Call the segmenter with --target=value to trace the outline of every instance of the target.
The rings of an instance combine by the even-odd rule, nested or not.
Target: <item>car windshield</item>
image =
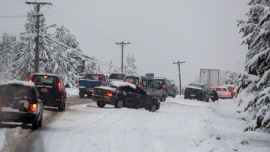
[[[125,76],[125,74],[119,73],[114,73],[109,76],[110,79],[123,80]]]
[[[104,81],[105,79],[104,75],[92,74],[87,74],[85,77],[85,79],[96,80]]]
[[[203,88],[203,85],[199,84],[192,83],[187,86],[190,86],[199,88]]]
[[[37,84],[52,84],[56,85],[57,82],[56,77],[52,76],[45,75],[41,75],[39,76],[38,74],[36,77],[35,75],[34,83]]]
[[[3,98],[34,98],[34,89],[29,86],[18,85],[14,84],[9,84],[11,85],[1,85],[0,88],[0,97]]]
[[[124,82],[128,82],[133,84],[137,86],[139,85],[139,78],[137,77],[125,77],[125,78]]]

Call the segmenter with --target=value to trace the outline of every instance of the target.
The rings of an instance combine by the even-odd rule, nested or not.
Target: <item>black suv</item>
[[[1,84],[0,85],[0,123],[3,122],[22,122],[24,126],[25,125],[29,124],[28,123],[32,124],[32,129],[36,130],[37,128],[42,126],[43,114],[43,104],[38,92],[34,84],[24,81],[13,81]]]
[[[210,97],[210,94],[208,86],[206,85],[195,83],[190,83],[186,88],[184,94],[184,99],[195,99],[208,102]]]
[[[36,73],[30,78],[29,82],[34,82],[34,83],[38,89],[39,92],[41,97],[43,100],[44,106],[47,106],[58,107],[59,112],[60,111],[64,111],[65,110],[66,102],[66,91],[64,86],[59,75],[51,74]]]
[[[155,78],[154,78],[158,84],[158,86],[159,84],[162,88],[166,93],[166,97],[171,96],[174,98],[175,98],[178,92],[177,88],[174,83],[172,83],[169,79],[162,77],[157,77]]]

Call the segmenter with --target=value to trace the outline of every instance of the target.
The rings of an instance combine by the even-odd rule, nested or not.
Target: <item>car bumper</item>
[[[0,112],[0,121],[7,122],[16,122],[31,123],[35,121],[37,117],[37,113],[25,112]]]
[[[114,105],[117,100],[117,98],[113,96],[112,97],[100,95],[93,94],[92,96],[92,100],[96,101],[97,102],[103,102],[107,104],[111,104]]]
[[[195,99],[199,99],[199,100],[203,98],[203,95],[202,94],[190,93],[186,93],[184,94],[185,98]]]

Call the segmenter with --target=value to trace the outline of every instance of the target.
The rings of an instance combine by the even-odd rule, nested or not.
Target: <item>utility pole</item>
[[[41,6],[46,5],[52,5],[51,3],[43,2],[25,2],[26,4],[31,5],[31,4],[36,5],[36,15],[32,15],[35,17],[36,17],[36,25],[35,25],[37,37],[35,39],[36,44],[35,51],[35,73],[38,73],[39,71],[39,43],[40,39],[39,41],[40,35],[39,37],[40,24],[39,26],[40,21],[40,17],[44,15],[43,14],[39,14]]]
[[[123,72],[123,54],[124,50],[123,49],[125,45],[130,44],[130,42],[125,43],[122,41],[121,43],[117,43],[115,44],[121,45],[122,49],[121,58],[121,72]]]
[[[181,74],[180,67],[182,63],[186,63],[184,62],[182,62],[178,61],[179,62],[173,62],[173,64],[178,64],[179,80],[179,92],[181,96]]]

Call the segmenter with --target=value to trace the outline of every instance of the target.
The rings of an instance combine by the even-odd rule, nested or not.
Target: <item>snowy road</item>
[[[46,122],[43,128],[32,132],[24,138],[24,142],[14,149],[18,152],[36,152],[34,151],[45,152],[65,151],[72,152],[139,152],[195,152],[224,151],[232,152],[235,151],[250,151],[270,152],[270,135],[265,133],[255,132],[242,132],[245,125],[244,120],[238,119],[239,115],[235,115],[232,108],[233,101],[220,101],[216,103],[207,103],[191,100],[187,100],[177,97],[176,99],[168,98],[167,101],[161,104],[161,109],[154,113],[141,109],[126,109],[128,108],[117,109],[108,105],[104,108],[98,108],[94,102],[73,106],[63,113],[54,113],[57,115]]]

